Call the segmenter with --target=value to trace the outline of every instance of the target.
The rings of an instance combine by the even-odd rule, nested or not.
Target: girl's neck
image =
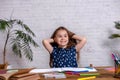
[[[67,44],[66,46],[57,46],[60,48],[67,48]]]

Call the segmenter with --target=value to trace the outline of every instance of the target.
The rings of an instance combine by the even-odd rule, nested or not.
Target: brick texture
[[[0,18],[7,18],[9,19],[11,15],[13,19],[14,18],[15,18],[23,20],[23,22],[29,25],[31,29],[35,32],[36,36],[35,40],[37,41],[40,46],[39,48],[33,48],[34,56],[34,61],[30,62],[24,58],[20,59],[14,55],[13,54],[9,46],[8,48],[7,53],[7,59],[14,69],[15,68],[34,67],[43,68],[47,68],[49,67],[48,62],[49,64],[49,54],[45,49],[42,44],[42,40],[51,36],[52,32],[58,27],[61,26],[65,26],[65,27],[79,35],[84,36],[87,38],[87,44],[81,49],[80,56],[79,66],[89,66],[89,64],[93,64],[93,66],[111,66],[113,65],[113,61],[111,58],[111,52],[120,52],[119,48],[120,43],[119,39],[112,40],[108,39],[109,35],[114,32],[118,32],[117,31],[114,27],[114,21],[118,21],[120,18],[120,0],[1,0],[0,3]],[[4,41],[5,35],[3,35],[0,31],[0,38],[1,36],[0,43],[0,63],[2,63],[2,52]]]

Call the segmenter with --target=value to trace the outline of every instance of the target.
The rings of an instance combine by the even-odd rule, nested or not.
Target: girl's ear
[[[56,42],[56,37],[53,38],[54,42]]]

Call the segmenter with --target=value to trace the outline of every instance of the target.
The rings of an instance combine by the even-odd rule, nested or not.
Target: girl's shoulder
[[[75,46],[71,46],[71,47],[65,49],[71,51],[75,51],[76,50]]]
[[[71,49],[75,49],[75,46],[74,45],[69,48]]]

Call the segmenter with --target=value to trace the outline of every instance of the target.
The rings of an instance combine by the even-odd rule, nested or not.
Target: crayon
[[[80,76],[80,73],[69,72],[65,72],[65,74],[73,75],[77,75]]]
[[[85,74],[80,73],[80,76],[98,76],[100,74],[98,73],[87,73],[89,74],[85,73]]]
[[[79,78],[76,80],[88,80],[96,78],[96,76],[91,76],[91,77]]]
[[[85,76],[97,76],[101,74],[97,73],[79,73],[67,71],[67,72],[64,73],[67,74],[72,75]]]
[[[86,72],[90,72],[88,70],[84,70],[82,71],[72,71],[73,73],[77,73]]]

